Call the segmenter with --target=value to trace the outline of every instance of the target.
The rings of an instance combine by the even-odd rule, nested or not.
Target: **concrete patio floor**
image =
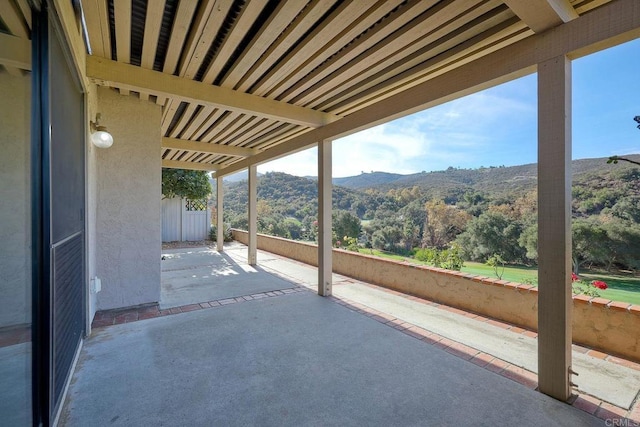
[[[93,324],[112,324],[152,317],[148,320],[96,329],[84,346],[63,413],[62,425],[106,424],[123,425],[435,425],[448,424],[603,425],[605,419],[623,415],[628,411],[591,399],[576,401],[573,407],[536,392],[532,374],[517,367],[532,364],[526,355],[530,348],[517,342],[535,339],[454,313],[335,274],[334,298],[322,298],[307,290],[318,282],[315,268],[259,250],[258,268],[246,265],[246,246],[233,243],[221,254],[204,247],[164,251],[162,300],[159,307],[139,309],[140,315],[112,313],[112,321],[97,317]],[[623,402],[634,396],[637,371],[620,365],[624,378],[605,379],[604,388]],[[519,359],[508,362],[459,343],[476,335],[475,347],[497,348],[501,357]],[[465,321],[482,325],[479,332],[469,333]],[[610,368],[611,363],[602,361],[591,368]],[[445,337],[454,329],[456,342]],[[422,328],[436,329],[439,336]],[[628,387],[626,394],[614,390]],[[516,340],[514,345],[499,339]],[[595,359],[581,354],[580,358]]]
[[[472,364],[310,292],[299,292],[237,304],[102,328],[86,341],[73,378],[60,424],[68,426],[104,425],[143,426],[160,425],[361,426],[392,426],[468,424],[475,425],[571,426],[602,425],[602,420]]]

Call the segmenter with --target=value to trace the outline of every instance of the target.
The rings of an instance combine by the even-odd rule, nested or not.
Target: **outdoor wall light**
[[[91,136],[91,140],[93,144],[97,147],[102,148],[107,148],[111,147],[113,143],[113,139],[112,135],[108,132],[105,126],[100,126],[99,121],[101,116],[99,112],[96,116],[96,122],[91,121],[90,123],[92,132]]]

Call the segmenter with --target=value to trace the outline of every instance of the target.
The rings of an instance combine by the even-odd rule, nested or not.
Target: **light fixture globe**
[[[102,148],[107,148],[111,147],[113,143],[113,139],[112,135],[105,130],[100,128],[104,127],[99,126],[95,132],[91,136],[91,140],[93,144],[97,147]]]
[[[96,122],[90,121],[90,127],[93,133],[91,135],[91,141],[96,147],[103,148],[108,148],[112,146],[113,142],[113,138],[111,134],[107,130],[105,126],[100,126],[99,122],[101,118],[101,113],[96,113]]]

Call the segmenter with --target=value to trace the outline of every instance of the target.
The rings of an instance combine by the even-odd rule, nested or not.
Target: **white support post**
[[[254,266],[257,264],[257,185],[257,165],[252,165],[247,169],[249,170],[248,183],[248,264]]]
[[[571,144],[571,61],[563,55],[538,64],[538,265],[539,284],[538,303],[538,375],[539,391],[565,402],[571,395],[570,372],[572,353],[571,230]]]
[[[318,143],[318,255],[318,294],[322,296],[330,296],[332,293],[332,148],[332,140],[325,140]]]
[[[217,252],[223,252],[224,236],[223,206],[223,177],[217,177],[216,179],[217,187],[216,191],[217,197],[216,221],[217,227]]]

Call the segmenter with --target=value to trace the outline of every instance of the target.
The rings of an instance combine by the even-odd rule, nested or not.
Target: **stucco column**
[[[257,205],[257,165],[253,165],[249,167],[248,180],[248,265],[257,265],[257,213],[256,209]]]
[[[318,294],[322,296],[330,296],[332,293],[332,148],[332,141],[326,140],[318,143]]]
[[[538,304],[538,367],[539,391],[563,401],[570,397],[570,379],[572,327],[571,258],[571,62],[564,56],[559,56],[538,65],[538,248],[539,260],[538,279],[539,283]]]
[[[223,209],[223,177],[216,177],[216,195],[217,205],[216,209],[217,239],[217,252],[223,252],[224,234]]]

